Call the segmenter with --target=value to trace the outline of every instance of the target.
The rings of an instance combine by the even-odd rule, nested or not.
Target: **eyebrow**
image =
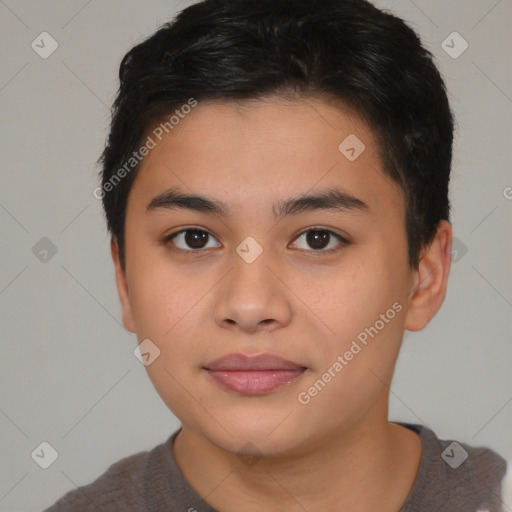
[[[278,218],[310,211],[325,210],[332,210],[346,212],[362,212],[371,213],[371,209],[366,203],[347,192],[336,188],[328,188],[314,194],[307,193],[276,203],[273,208],[274,216]],[[186,194],[174,187],[153,198],[147,206],[146,211],[185,209],[223,217],[231,216],[229,208],[226,204],[214,198],[193,194]]]

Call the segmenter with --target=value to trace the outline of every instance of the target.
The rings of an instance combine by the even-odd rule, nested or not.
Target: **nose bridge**
[[[236,257],[233,257],[234,272],[243,288],[259,286],[261,288],[258,292],[270,292],[272,287],[272,281],[273,273],[268,269],[277,263],[271,253],[271,249],[267,248],[264,250],[254,246],[254,243],[250,241],[245,241],[238,246],[236,253]]]
[[[237,324],[241,328],[247,330],[255,330],[263,326],[282,324],[289,321],[290,309],[285,291],[281,283],[270,269],[276,263],[271,259],[270,249],[265,249],[249,236],[235,250],[231,259],[231,270],[222,284],[222,290],[215,305],[214,314],[217,323],[224,326]]]

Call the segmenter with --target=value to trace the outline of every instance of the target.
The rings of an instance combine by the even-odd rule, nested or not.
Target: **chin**
[[[276,419],[272,414],[264,418],[246,415],[219,419],[220,425],[228,425],[226,431],[215,423],[200,429],[201,434],[218,447],[224,450],[239,456],[263,456],[268,457],[290,455],[301,441],[297,436],[297,432],[301,432],[304,436],[304,431],[300,429],[298,425],[289,424],[283,425],[283,416]]]

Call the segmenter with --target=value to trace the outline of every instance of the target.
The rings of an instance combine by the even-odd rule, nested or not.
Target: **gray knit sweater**
[[[180,430],[176,430],[167,441],[149,451],[137,453],[112,464],[104,473],[91,483],[69,492],[44,512],[208,512],[217,512],[192,489],[177,465],[172,452],[172,443]],[[420,434],[423,449],[417,478],[404,505],[399,512],[474,512],[478,511],[499,512],[506,510],[501,503],[501,483],[506,470],[506,461],[491,450],[438,439],[431,430],[421,425],[401,424]]]

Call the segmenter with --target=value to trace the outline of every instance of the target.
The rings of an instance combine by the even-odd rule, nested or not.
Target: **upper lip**
[[[262,354],[255,356],[249,356],[238,353],[233,353],[221,357],[204,366],[204,369],[216,371],[236,371],[291,370],[304,370],[305,367],[280,357],[270,354]]]

